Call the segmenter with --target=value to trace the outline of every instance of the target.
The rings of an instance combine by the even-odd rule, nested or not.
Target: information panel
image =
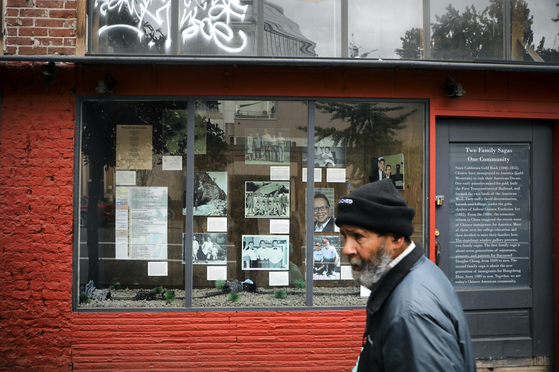
[[[513,287],[530,286],[530,209],[529,200],[530,188],[529,179],[530,148],[528,144],[482,144],[450,144],[450,279],[456,288]]]
[[[167,260],[167,245],[168,241],[167,230],[168,191],[167,187],[116,187],[115,242],[116,246],[115,259],[130,259]]]

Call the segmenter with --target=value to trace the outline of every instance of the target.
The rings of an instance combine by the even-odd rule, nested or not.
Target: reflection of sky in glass
[[[559,21],[557,24],[550,19],[554,18],[558,18],[559,11],[559,7],[554,4],[559,3],[559,0],[526,0],[527,3],[530,10],[530,15],[534,15],[534,22],[532,26],[534,33],[534,42],[535,48],[537,48],[542,37],[545,36],[545,48],[550,48],[557,49],[559,46],[559,40],[558,36],[559,30]]]
[[[308,39],[316,43],[315,50],[319,57],[340,57],[340,0],[326,0],[318,2],[310,2],[298,0],[267,0],[268,2],[281,7],[284,9],[284,15],[298,24],[301,32]]]
[[[385,58],[389,59],[400,58],[395,54],[394,50],[402,47],[401,37],[404,37],[406,31],[411,29],[420,27],[421,17],[421,5],[419,0],[385,0],[381,1],[361,0],[349,0],[349,44],[354,43],[359,49],[359,54],[371,52],[366,58]]]

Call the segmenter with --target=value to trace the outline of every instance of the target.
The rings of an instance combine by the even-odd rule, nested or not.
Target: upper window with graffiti
[[[541,1],[533,0],[477,0],[457,1],[431,0],[427,3],[415,0],[387,0],[380,2],[365,0],[94,0],[89,3],[89,25],[88,54],[213,56],[244,57],[339,58],[432,60],[488,61],[495,60],[511,60],[523,62],[556,63],[559,59],[558,35],[559,19],[558,0]]]
[[[283,8],[268,1],[248,0],[97,0],[91,2],[90,45],[90,52],[94,54],[185,55],[216,55],[313,57],[317,56],[315,49],[316,44],[302,33],[298,24],[284,14]],[[261,12],[257,4],[263,4]]]

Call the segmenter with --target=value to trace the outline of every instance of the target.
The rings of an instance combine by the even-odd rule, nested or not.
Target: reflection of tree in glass
[[[474,5],[466,7],[462,14],[451,5],[446,7],[447,13],[441,16],[435,15],[436,22],[432,24],[431,45],[431,58],[441,60],[504,59],[503,52],[503,0],[490,0],[490,4],[481,12],[477,11]],[[533,48],[533,33],[532,28],[533,20],[525,0],[512,0],[512,24],[513,42],[522,41]],[[405,37],[400,38],[402,42],[402,48],[394,50],[401,58],[416,59],[420,58],[420,31],[417,27],[405,32]],[[526,53],[524,58],[530,58]]]
[[[360,54],[359,49],[362,47],[359,47],[354,43],[353,38],[353,33],[352,35],[352,41],[350,44],[349,50],[350,54],[350,58],[366,58],[369,54],[378,50],[379,49],[376,49]]]
[[[538,48],[536,49],[537,53],[541,56],[544,61],[549,62],[559,62],[559,48],[555,49],[551,48],[544,48],[545,41],[545,37],[542,37],[539,44]],[[555,23],[559,23],[559,13],[556,18],[551,18],[551,21]],[[559,3],[557,3],[556,6],[559,7]]]
[[[361,178],[366,174],[368,165],[368,158],[379,154],[394,153],[402,152],[403,141],[394,139],[397,131],[405,128],[405,120],[416,111],[401,113],[405,106],[386,107],[374,102],[360,102],[356,103],[342,102],[317,102],[316,107],[323,113],[331,114],[330,121],[341,121],[348,124],[342,130],[335,126],[329,127],[315,127],[315,141],[317,142],[328,137],[334,142],[334,146],[346,146],[346,161],[351,167],[350,179]],[[303,131],[307,132],[307,127],[297,127]],[[386,113],[397,113],[390,115]]]
[[[203,156],[195,156],[195,169],[202,169],[205,171],[221,171],[232,161],[227,159],[226,154],[227,150],[224,131],[221,129],[217,123],[213,123],[208,119],[199,115],[196,115],[197,128],[200,122],[206,122],[205,139],[205,151]],[[200,141],[195,136],[195,153],[196,151],[196,143]]]
[[[395,52],[398,55],[403,59],[420,59],[420,53],[421,45],[420,41],[421,39],[420,28],[413,28],[410,30],[406,31],[405,36],[400,38],[402,41],[402,49],[396,49]]]

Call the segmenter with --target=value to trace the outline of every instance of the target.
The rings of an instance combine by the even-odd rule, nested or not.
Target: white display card
[[[183,169],[182,156],[163,156],[162,161],[162,170],[179,170],[179,171]]]
[[[131,170],[133,171],[116,171],[116,185],[128,185],[135,186],[136,184],[136,171]]]
[[[207,269],[207,280],[226,280],[227,278],[227,267],[225,266],[208,266]]]
[[[344,168],[326,168],[327,178],[327,182],[338,183],[345,183],[346,181],[346,169]]]
[[[271,219],[270,222],[270,234],[289,234],[290,222],[290,220],[286,219],[279,220]]]
[[[227,232],[227,217],[208,217],[207,220],[207,231],[210,232]]]
[[[289,272],[272,271],[270,272],[269,273],[269,285],[272,286],[288,286],[289,284]]]
[[[341,280],[352,280],[353,278],[352,273],[351,266],[341,266]]]
[[[164,261],[166,262],[148,262],[148,276],[168,276],[168,262]]]
[[[315,168],[314,171],[314,182],[322,182],[322,168]],[[307,168],[302,168],[302,182],[307,182]]]
[[[288,166],[271,166],[270,169],[270,180],[280,180],[289,181],[290,179],[290,167]]]

